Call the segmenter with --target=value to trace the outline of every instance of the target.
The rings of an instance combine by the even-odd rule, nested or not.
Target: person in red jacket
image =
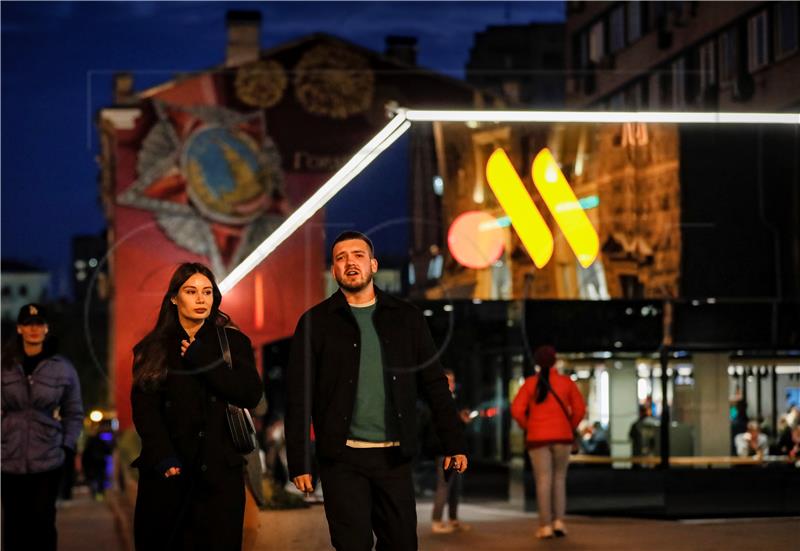
[[[514,399],[511,408],[511,415],[526,433],[526,445],[534,472],[539,520],[536,536],[541,539],[567,535],[564,519],[566,506],[566,476],[571,445],[574,439],[574,431],[585,414],[585,403],[577,387],[569,377],[559,374],[553,367],[556,362],[556,350],[551,346],[541,346],[534,352],[534,359],[539,368],[538,374],[527,378]]]

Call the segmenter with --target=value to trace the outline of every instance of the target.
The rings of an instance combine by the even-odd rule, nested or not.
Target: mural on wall
[[[321,44],[306,51],[295,68],[294,85],[296,99],[307,112],[336,119],[343,119],[366,111],[371,107],[374,91],[374,75],[366,58],[349,48],[338,44]]]
[[[216,274],[224,274],[234,267],[283,221],[288,210],[279,153],[268,135],[261,112],[242,114],[217,106],[183,107],[154,100],[154,106],[158,119],[148,132],[138,152],[136,182],[117,196],[119,204],[151,211],[167,237],[183,249],[208,258]]]

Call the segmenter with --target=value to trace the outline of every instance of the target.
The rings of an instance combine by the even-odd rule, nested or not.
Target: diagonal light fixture
[[[411,125],[402,112],[398,112],[394,118],[365,145],[309,198],[301,205],[249,255],[226,276],[218,285],[223,295],[229,291],[284,241],[298,229],[371,163],[377,157],[408,130]]]
[[[219,286],[223,295],[231,289],[360,173],[376,158],[410,128],[412,122],[473,122],[508,123],[514,122],[545,123],[662,123],[685,124],[781,124],[800,125],[800,113],[671,112],[556,111],[470,110],[420,110],[397,108],[393,119],[382,129],[316,192],[298,208],[245,259],[220,282]]]

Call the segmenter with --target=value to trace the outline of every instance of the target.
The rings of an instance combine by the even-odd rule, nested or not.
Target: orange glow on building
[[[486,268],[498,260],[503,253],[505,240],[504,231],[494,216],[482,211],[468,211],[458,216],[452,223],[448,232],[448,248],[455,259],[462,265],[469,268],[477,269]]]

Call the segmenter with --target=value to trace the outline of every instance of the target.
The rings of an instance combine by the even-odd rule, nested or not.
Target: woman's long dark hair
[[[23,347],[20,334],[16,334],[7,339],[2,348],[2,356],[0,359],[0,364],[3,369],[10,369],[17,364],[22,362],[23,352],[22,353]]]
[[[208,320],[221,327],[230,324],[230,317],[219,310],[222,297],[214,276],[210,269],[201,263],[182,263],[175,271],[170,280],[167,291],[162,300],[157,321],[154,328],[133,348],[134,358],[133,383],[144,391],[158,389],[167,377],[167,367],[168,346],[176,346],[172,339],[179,323],[177,306],[171,302],[178,294],[182,285],[192,276],[199,273],[208,278],[212,286],[213,302]]]
[[[547,345],[538,347],[534,353],[534,359],[537,365],[540,367],[535,394],[535,403],[540,403],[545,400],[550,389],[549,381],[551,368],[555,365],[556,359],[556,352],[554,347]]]

